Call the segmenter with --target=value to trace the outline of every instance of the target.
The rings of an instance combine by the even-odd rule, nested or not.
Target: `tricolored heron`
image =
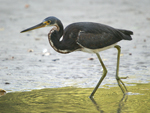
[[[48,35],[48,39],[50,44],[54,50],[60,53],[66,54],[74,51],[82,51],[90,53],[95,53],[97,56],[102,66],[103,70],[103,74],[92,93],[91,92],[90,98],[93,97],[96,91],[105,77],[107,73],[107,70],[99,54],[99,52],[110,48],[114,47],[118,50],[117,59],[116,78],[117,81],[119,86],[124,94],[127,92],[127,89],[121,79],[124,79],[128,77],[119,77],[118,72],[119,74],[119,66],[121,47],[116,43],[119,42],[121,40],[132,40],[131,35],[134,33],[132,31],[120,29],[116,29],[112,27],[98,23],[88,22],[83,22],[73,23],[69,25],[64,29],[63,26],[62,22],[57,18],[52,16],[46,18],[39,24],[29,28],[22,31],[21,32],[21,33],[40,28],[44,27],[53,26],[54,26],[50,31]],[[62,35],[63,37],[61,41],[61,39]]]

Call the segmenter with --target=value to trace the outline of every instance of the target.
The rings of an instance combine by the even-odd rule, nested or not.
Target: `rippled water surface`
[[[3,113],[24,113],[29,112],[34,113],[57,113],[61,112],[70,113],[85,113],[83,112],[90,113],[104,113],[102,112],[111,113],[142,113],[142,112],[146,113],[150,112],[150,84],[136,84],[136,86],[129,86],[128,89],[133,92],[128,93],[128,95],[124,96],[122,94],[119,88],[114,88],[106,89],[100,88],[96,93],[94,99],[92,99],[88,98],[88,97],[92,90],[92,88],[76,88],[72,87],[58,88],[54,88],[38,90],[35,90],[27,92],[23,92],[9,93],[4,96],[0,97],[0,111]]]

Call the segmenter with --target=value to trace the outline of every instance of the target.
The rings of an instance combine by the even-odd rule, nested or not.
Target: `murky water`
[[[150,84],[136,84],[136,86],[127,86],[128,90],[132,91],[132,94],[130,91],[129,95],[123,96],[121,90],[117,87],[113,87],[109,89],[100,88],[96,93],[94,99],[92,99],[88,98],[88,97],[93,89],[91,88],[76,88],[72,87],[56,88],[45,89],[39,90],[35,90],[27,92],[21,92],[9,93],[4,96],[0,97],[0,112],[3,113],[28,113],[26,112],[35,113],[57,113],[61,112],[68,113],[149,113],[150,111]]]
[[[86,1],[79,1],[74,3],[68,0],[65,0],[61,2],[53,1],[51,7],[48,3],[50,2],[48,0],[44,2],[38,1],[34,2],[30,0],[30,4],[25,1],[16,1],[18,5],[12,3],[14,2],[6,0],[8,1],[3,1],[0,5],[1,14],[0,31],[1,38],[0,39],[0,87],[6,90],[7,92],[24,91],[35,89],[64,87],[71,86],[83,88],[91,88],[95,86],[102,74],[102,69],[98,60],[94,54],[90,54],[81,52],[74,52],[66,55],[60,54],[54,51],[50,46],[47,38],[47,34],[51,28],[46,28],[37,30],[24,34],[20,34],[20,31],[27,27],[31,25],[36,24],[46,17],[52,15],[56,16],[61,19],[65,27],[72,22],[83,21],[92,21],[107,24],[117,28],[128,29],[134,31],[133,40],[131,41],[125,41],[123,40],[118,43],[121,47],[121,52],[120,67],[119,76],[129,76],[129,78],[123,81],[126,83],[150,83],[150,37],[149,32],[150,30],[148,25],[150,25],[149,8],[149,0],[139,1],[120,1],[120,0],[113,2],[111,0],[105,1],[102,0],[98,1],[94,1],[90,0]],[[109,84],[109,86],[116,86],[117,84],[115,79],[116,61],[116,57],[117,53],[116,49],[110,49],[103,52],[99,52],[108,70],[108,74],[102,83],[101,88],[104,85]],[[45,53],[45,49],[51,54],[43,55],[43,50]],[[8,3],[14,4],[7,8]],[[84,3],[88,7],[82,7]],[[70,3],[67,7],[63,7],[69,3]],[[94,60],[89,60],[89,58],[94,58]],[[30,6],[25,8],[25,5]]]

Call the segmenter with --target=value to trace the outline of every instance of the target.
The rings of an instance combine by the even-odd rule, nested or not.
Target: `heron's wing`
[[[97,49],[109,46],[116,43],[122,39],[119,38],[114,36],[113,34],[104,32],[95,34],[91,33],[88,33],[80,31],[78,35],[77,42],[80,46],[85,47],[91,49]]]

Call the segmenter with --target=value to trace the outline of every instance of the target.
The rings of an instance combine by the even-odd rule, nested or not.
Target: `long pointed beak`
[[[41,24],[38,24],[32,27],[26,29],[20,32],[21,33],[27,32],[32,30],[41,28],[46,26],[47,25],[43,23],[39,23]]]

